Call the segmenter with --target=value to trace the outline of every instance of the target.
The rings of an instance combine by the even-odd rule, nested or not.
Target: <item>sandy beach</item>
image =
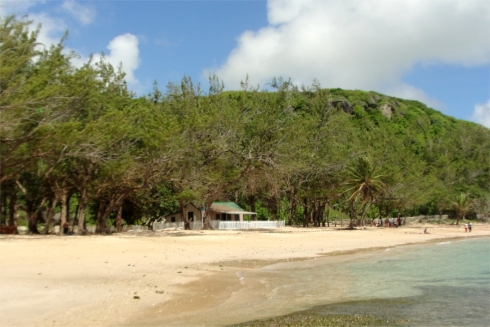
[[[177,231],[126,233],[107,236],[52,236],[0,235],[0,326],[78,326],[199,325],[199,317],[206,314],[211,308],[231,300],[231,296],[241,288],[236,270],[251,271],[273,264],[330,256],[340,257],[344,254],[373,249],[459,238],[478,237],[490,237],[490,225],[476,223],[471,233],[464,233],[464,226],[442,226],[428,225],[430,234],[423,234],[424,225],[412,225],[399,228],[379,228],[369,227],[363,230],[345,230],[338,227],[308,229],[287,227],[282,229],[258,231]],[[234,297],[233,302],[240,306],[241,299]],[[257,282],[256,291],[262,286]]]

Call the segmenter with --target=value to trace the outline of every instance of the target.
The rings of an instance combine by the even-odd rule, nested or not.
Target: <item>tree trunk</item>
[[[100,232],[101,233],[109,233],[108,229],[107,228],[107,221],[111,212],[116,208],[119,206],[121,206],[126,197],[134,190],[127,190],[127,191],[119,195],[119,197],[113,197],[107,205],[101,217],[100,216],[101,222],[100,226],[104,226],[103,227]]]
[[[68,203],[69,199],[68,198],[69,194],[69,190],[65,188],[63,188],[59,193],[59,197],[61,202],[60,225],[59,235],[63,235],[63,232],[65,224],[67,224],[67,216],[69,207]]]
[[[75,209],[74,214],[71,225],[72,225],[71,231],[74,232],[75,230],[75,226],[78,226],[78,219],[79,207],[79,203],[78,203]]]
[[[205,209],[203,217],[203,228],[204,230],[208,230],[213,229],[210,222],[209,212],[212,204],[212,200],[211,202],[205,203]]]
[[[327,207],[326,208],[326,220],[327,226],[325,226],[325,224],[322,226],[325,227],[329,227],[329,222],[330,224],[329,220],[330,208],[329,206]]]
[[[107,206],[107,202],[104,200],[100,200],[96,220],[96,233],[100,234],[105,233],[107,229],[107,225],[105,220],[103,219],[104,215],[105,209]]]
[[[254,195],[250,195],[248,198],[249,203],[251,212],[257,212],[255,211],[256,203],[256,197]],[[252,218],[254,221],[257,220],[257,215],[251,215],[253,216]]]
[[[269,207],[272,212],[272,214],[273,220],[277,221],[278,219],[278,202],[276,197],[272,197],[268,199]]]
[[[349,217],[350,219],[349,228],[353,229],[354,228],[354,224],[353,223],[356,218],[356,211],[352,202],[349,207]]]
[[[5,223],[6,226],[7,224],[7,209],[8,205],[7,200],[7,193],[5,190],[5,186],[0,193],[1,200],[0,198],[0,202],[1,206],[0,213],[0,226],[1,226]]]
[[[290,226],[293,224],[295,207],[294,195],[294,191],[293,190],[290,192],[289,201],[289,208],[288,220],[287,225]]]
[[[307,199],[305,197],[303,200],[303,210],[304,208],[303,217],[303,227],[308,227],[309,219],[309,215]]]
[[[54,213],[56,207],[58,202],[58,198],[55,196],[51,199],[51,203],[46,215],[46,217],[45,226],[43,230],[43,234],[46,235],[49,233],[50,225],[53,219]]]
[[[118,208],[116,218],[115,224],[117,233],[122,231],[122,212],[123,208],[122,203]]]
[[[363,228],[365,225],[365,215],[367,212],[370,206],[369,203],[366,203],[364,207],[363,212],[361,218],[361,224]]]
[[[316,217],[317,227],[321,227],[321,226],[325,227],[325,219],[324,215],[325,209],[325,203],[324,205],[323,201],[318,201],[318,202],[316,206]]]
[[[324,203],[320,205],[319,210],[319,220],[320,226],[325,227],[326,227],[326,219],[324,214],[325,212],[326,204]],[[327,211],[327,218],[328,220],[328,215],[329,213]]]
[[[78,224],[78,234],[81,235],[85,235],[88,233],[86,229],[85,221],[86,203],[86,195],[87,191],[84,187],[81,192],[80,194],[79,203]]]
[[[15,191],[13,192],[12,192],[10,196],[9,209],[9,215],[8,226],[16,226],[18,225],[17,218],[17,195]]]
[[[179,201],[180,211],[181,216],[182,220],[184,223],[184,229],[186,230],[190,230],[190,224],[187,216],[186,203],[182,202],[184,201]]]
[[[461,218],[460,214],[458,214],[456,218],[456,225],[459,225],[460,218]]]
[[[313,227],[318,227],[317,214],[317,203],[316,201],[312,201],[312,207],[310,215],[311,216],[311,220],[313,224]]]
[[[26,206],[28,225],[28,232],[31,234],[39,234],[39,232],[37,228],[37,210],[35,210],[33,201],[27,201],[26,199]]]

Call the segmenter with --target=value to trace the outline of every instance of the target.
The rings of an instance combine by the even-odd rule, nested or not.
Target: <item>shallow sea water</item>
[[[427,244],[404,246],[369,252],[343,258],[333,264],[328,258],[297,263],[299,267],[281,270],[281,264],[265,268],[264,270],[282,271],[279,275],[271,278],[285,284],[276,286],[269,294],[269,301],[265,301],[264,305],[281,306],[290,310],[295,306],[300,310],[317,314],[364,314],[384,317],[401,325],[422,326],[490,326],[490,238],[480,239],[462,240]],[[332,287],[332,283],[340,284]]]
[[[370,314],[396,320],[400,325],[421,326],[490,326],[490,239],[478,239],[394,248],[386,250],[387,256],[383,258],[369,258],[346,264],[346,270],[354,278],[350,296],[352,300],[334,304],[316,306],[308,311],[323,314]]]
[[[302,312],[324,315],[331,314],[366,314],[385,318],[404,326],[490,326],[490,238],[475,239],[403,246],[380,250],[362,251],[355,254],[337,255],[308,260],[278,263],[258,269],[248,269],[227,267],[225,273],[198,282],[186,289],[186,294],[161,308],[162,315],[154,315],[143,320],[138,320],[138,325],[193,326],[219,326],[232,325],[254,320]],[[171,316],[170,307],[175,306],[190,308],[187,313]],[[199,310],[192,311],[197,302],[201,303]],[[209,292],[211,285],[216,286]]]

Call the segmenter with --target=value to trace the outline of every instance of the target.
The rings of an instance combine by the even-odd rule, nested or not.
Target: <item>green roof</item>
[[[213,202],[211,206],[211,210],[219,211],[223,212],[230,211],[245,211],[245,210],[233,202]]]

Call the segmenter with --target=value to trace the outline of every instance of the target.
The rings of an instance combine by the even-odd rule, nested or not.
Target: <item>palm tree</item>
[[[361,221],[364,226],[364,218],[367,211],[371,205],[375,202],[376,196],[383,193],[385,189],[385,184],[380,179],[383,175],[377,175],[376,170],[377,166],[372,164],[368,158],[364,157],[359,157],[352,166],[348,167],[347,170],[348,177],[346,183],[348,187],[347,192],[352,192],[348,200],[348,201],[353,209],[356,203],[360,203],[357,210],[355,212],[356,215],[362,208],[362,216]],[[351,218],[351,228],[352,226],[352,216]]]
[[[456,225],[459,225],[459,219],[463,219],[464,221],[466,213],[472,208],[474,204],[474,200],[470,198],[470,194],[468,193],[461,193],[456,197],[455,201],[451,201],[452,205],[456,212],[457,216],[457,217]]]

